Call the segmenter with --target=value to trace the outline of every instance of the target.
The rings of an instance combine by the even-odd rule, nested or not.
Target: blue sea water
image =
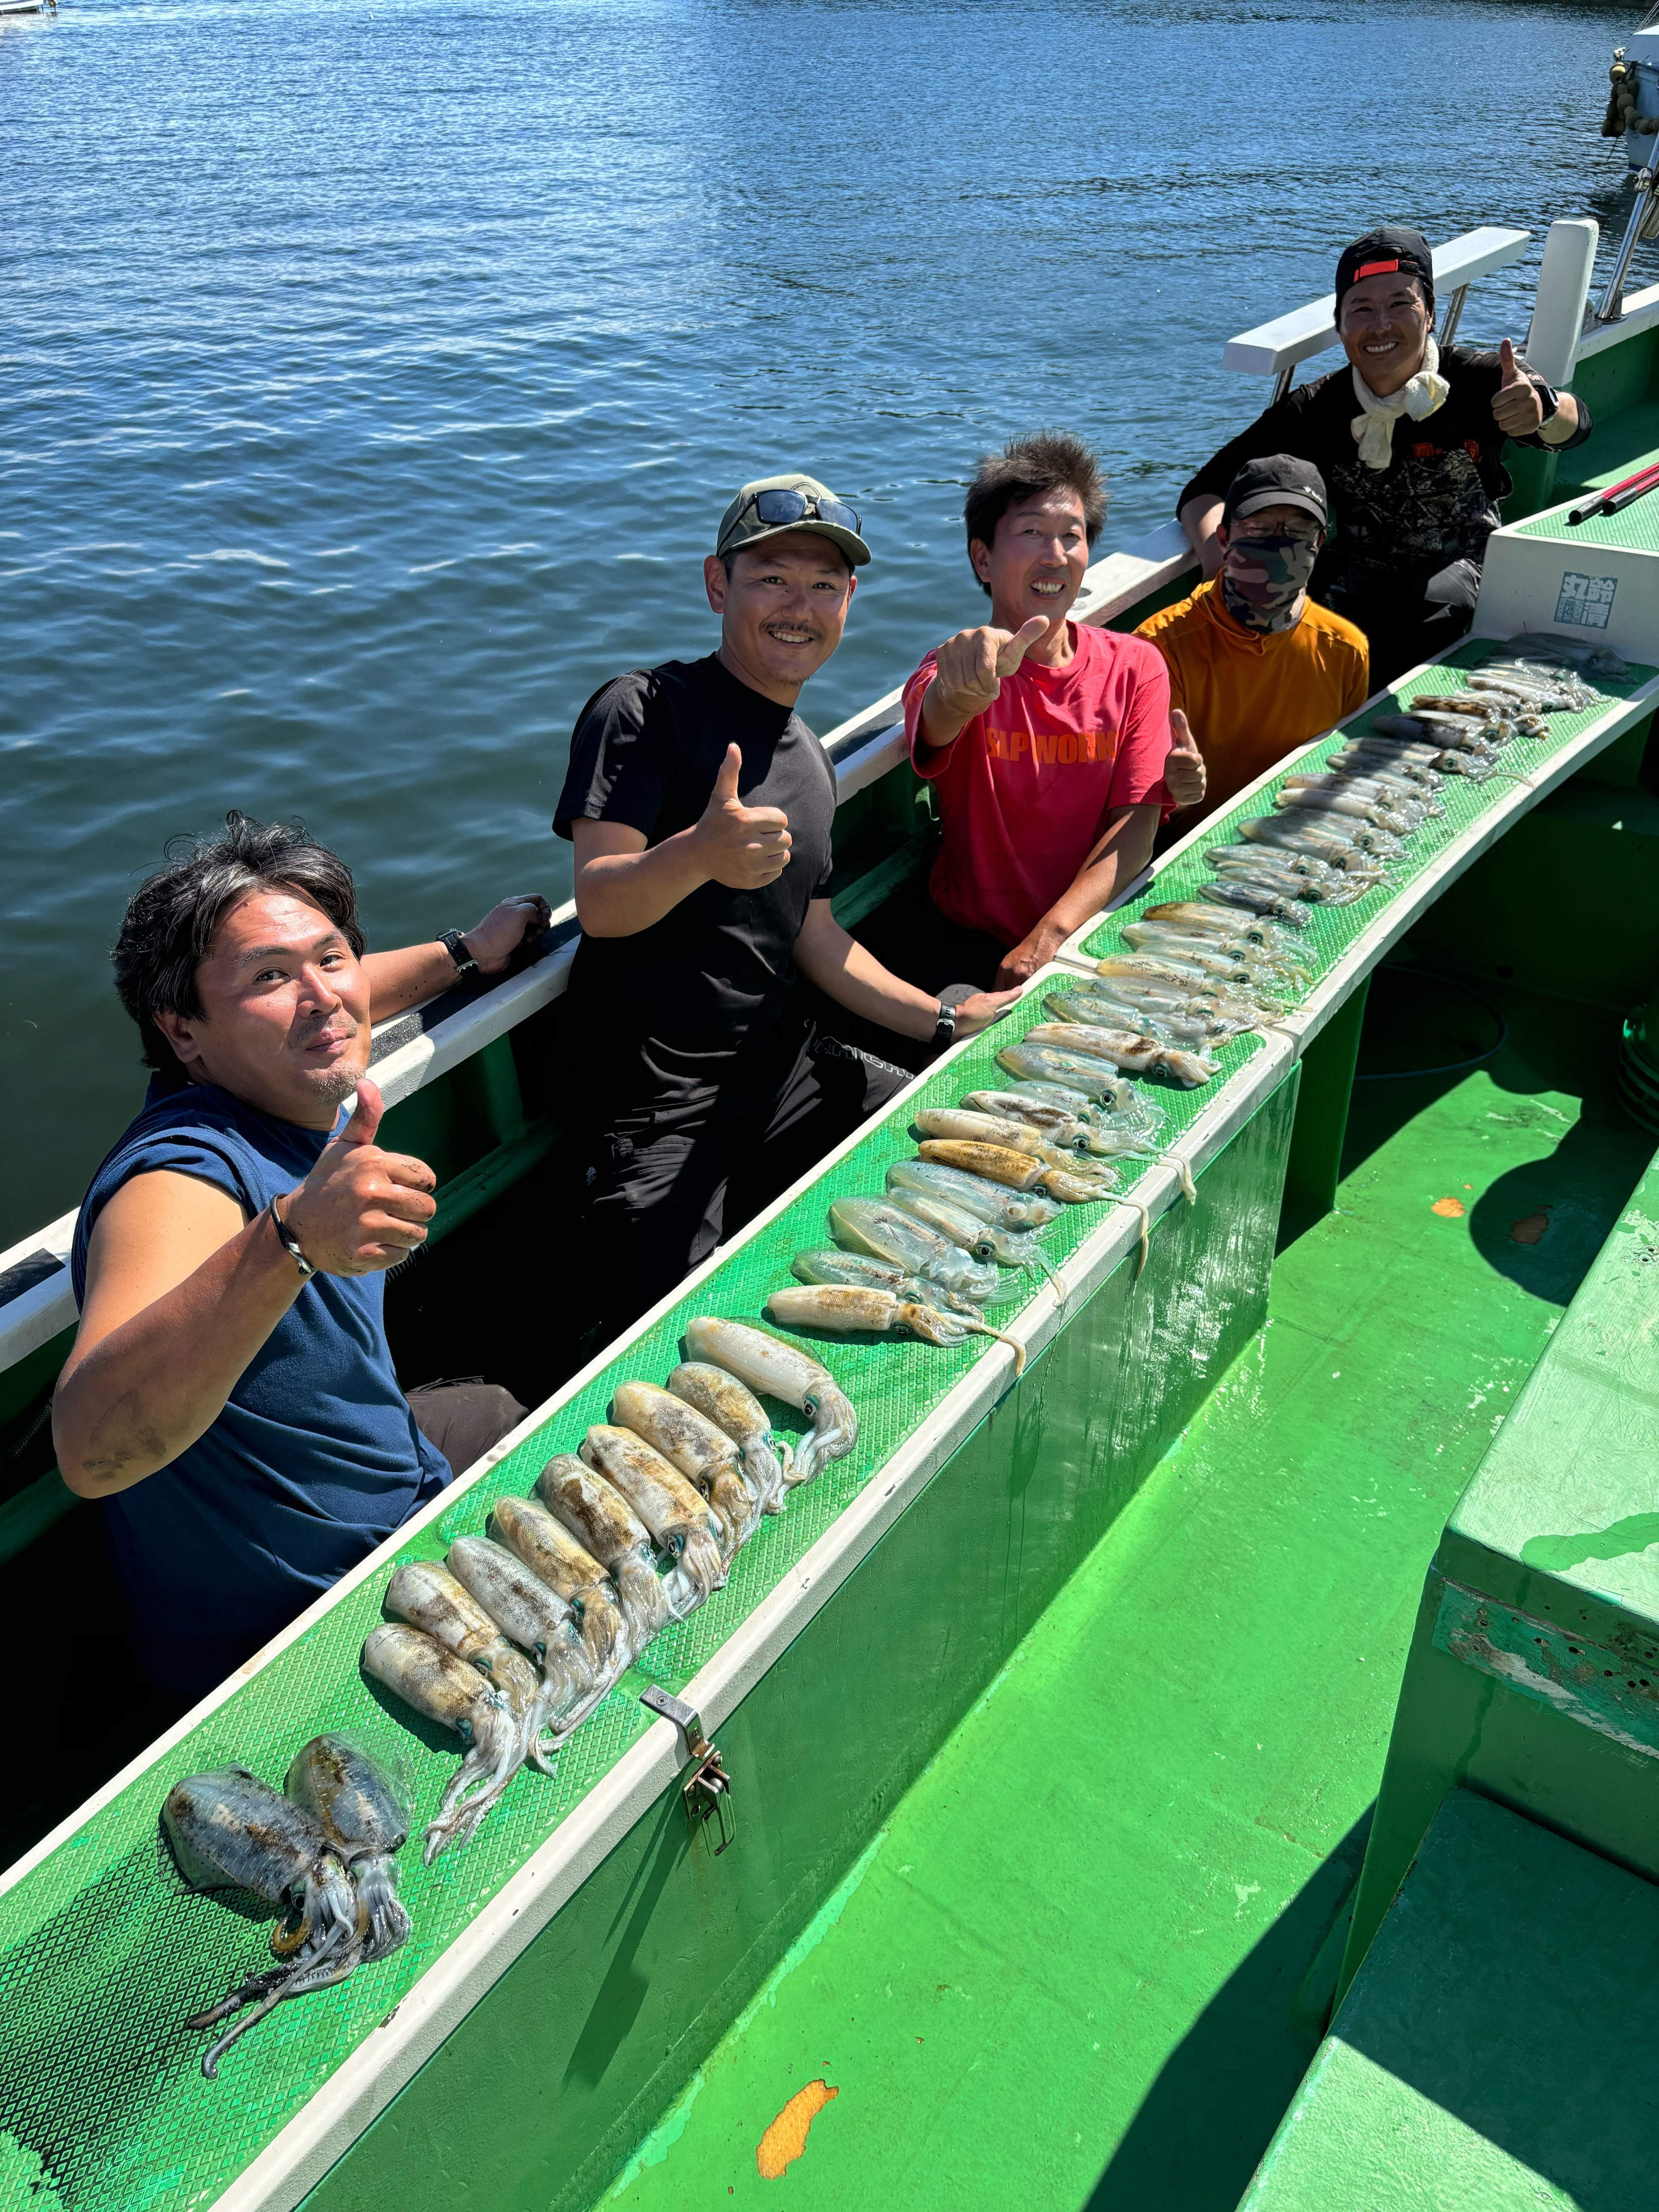
[[[874,550],[842,651],[803,702],[821,730],[904,677],[926,646],[979,611],[959,542],[960,488],[977,452],[1037,422],[1073,425],[1098,443],[1115,487],[1109,544],[1162,520],[1188,469],[1266,397],[1218,365],[1225,337],[1325,290],[1339,245],[1377,219],[1413,219],[1437,240],[1489,221],[1532,228],[1582,211],[1623,224],[1624,155],[1598,137],[1609,49],[1639,10],[1497,0],[64,0],[58,15],[0,23],[0,877],[8,1109],[0,1245],[70,1206],[143,1087],[105,958],[125,896],[176,833],[210,827],[230,808],[305,819],[358,870],[373,942],[428,937],[520,887],[568,894],[568,853],[547,830],[574,714],[608,674],[710,645],[699,566],[718,513],[743,477],[804,466],[862,508]],[[1522,336],[1536,275],[1534,254],[1473,295],[1464,333]]]

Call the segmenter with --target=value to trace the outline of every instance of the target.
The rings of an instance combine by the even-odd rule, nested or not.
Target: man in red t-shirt
[[[1020,439],[981,462],[963,506],[969,561],[992,604],[990,624],[960,632],[927,656],[904,689],[905,722],[915,770],[937,788],[944,841],[929,883],[933,911],[913,955],[921,966],[951,967],[964,979],[1015,987],[1052,957],[1060,944],[1145,868],[1163,812],[1202,794],[1202,766],[1182,719],[1172,732],[1167,668],[1157,649],[1139,638],[1068,621],[1105,514],[1104,485],[1096,457],[1079,439],[1049,432]]]

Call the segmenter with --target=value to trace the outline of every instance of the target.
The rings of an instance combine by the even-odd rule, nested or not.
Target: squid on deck
[[[812,1426],[796,1449],[787,1479],[793,1487],[813,1480],[827,1462],[851,1452],[858,1434],[857,1413],[828,1370],[800,1349],[749,1324],[708,1316],[693,1318],[686,1326],[685,1340],[693,1361],[720,1366],[754,1392],[763,1392],[806,1413]]]
[[[613,1421],[641,1437],[707,1497],[730,1528],[730,1556],[752,1533],[762,1511],[760,1485],[749,1480],[742,1450],[717,1425],[669,1390],[645,1381],[630,1381],[617,1389],[611,1408]]]
[[[811,1285],[781,1289],[771,1294],[767,1307],[769,1316],[782,1326],[822,1329],[836,1333],[907,1333],[937,1346],[952,1346],[964,1341],[969,1334],[984,1334],[1010,1346],[1015,1352],[1015,1376],[1022,1372],[1026,1352],[1018,1340],[985,1323],[898,1298],[890,1291],[847,1285]]]
[[[531,1547],[550,1548],[562,1538],[599,1563],[609,1577],[624,1624],[623,1647],[630,1657],[637,1657],[660,1630],[677,1617],[675,1598],[657,1572],[652,1534],[623,1494],[575,1454],[561,1453],[550,1459],[537,1479],[535,1499],[514,1502],[514,1530],[505,1539],[524,1557]]]
[[[828,1226],[838,1244],[905,1268],[924,1284],[951,1293],[954,1299],[983,1305],[997,1294],[997,1267],[988,1259],[960,1248],[949,1238],[883,1199],[851,1197],[834,1200],[828,1211]]]
[[[668,1378],[669,1391],[702,1414],[741,1449],[746,1474],[758,1486],[763,1512],[775,1515],[782,1512],[793,1455],[790,1447],[774,1436],[763,1407],[741,1381],[716,1364],[694,1360],[678,1364]]]
[[[445,1562],[451,1572],[508,1638],[527,1654],[540,1673],[541,1686],[538,1698],[537,1739],[549,1730],[551,1748],[556,1748],[602,1698],[610,1685],[605,1674],[593,1666],[573,1605],[547,1584],[507,1547],[488,1537],[469,1536],[456,1540]]]
[[[204,2029],[240,2011],[243,2015],[203,2053],[201,2071],[212,2081],[228,2047],[283,2001],[345,1979],[362,1960],[366,1914],[340,1852],[313,1815],[243,1767],[233,1766],[185,1778],[169,1790],[160,1817],[175,1868],[188,1889],[197,1893],[237,1888],[285,1911],[270,1946],[281,1964],[246,1978],[216,2004],[190,2018],[187,2026]]]
[[[641,1437],[628,1429],[610,1424],[591,1425],[578,1455],[619,1492],[649,1531],[654,1542],[673,1564],[670,1602],[677,1617],[683,1617],[726,1583],[728,1559],[736,1547],[728,1524],[718,1507]]]
[[[410,1809],[407,1790],[351,1737],[330,1731],[310,1740],[292,1759],[284,1784],[285,1795],[313,1819],[351,1877],[357,1893],[362,1962],[368,1963],[389,1954],[407,1939],[411,1923],[398,1895],[397,1854],[409,1836]]]
[[[495,1501],[489,1524],[493,1536],[571,1609],[578,1625],[584,1656],[602,1697],[635,1656],[623,1592],[597,1554],[546,1503],[508,1494]]]
[[[380,1623],[369,1633],[362,1650],[363,1670],[427,1719],[453,1730],[466,1746],[465,1756],[441,1796],[437,1814],[426,1827],[423,1856],[428,1866],[447,1848],[465,1844],[525,1761],[527,1724],[489,1678],[422,1630],[400,1621]]]

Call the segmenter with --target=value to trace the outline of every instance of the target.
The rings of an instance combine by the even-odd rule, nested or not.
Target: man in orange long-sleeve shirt
[[[1224,554],[1221,573],[1184,600],[1149,617],[1135,634],[1158,647],[1169,665],[1172,708],[1185,712],[1206,770],[1206,793],[1201,806],[1177,814],[1171,827],[1177,835],[1222,807],[1291,751],[1319,736],[1361,705],[1368,694],[1368,642],[1354,623],[1309,599],[1308,585],[1327,532],[1327,492],[1319,470],[1298,457],[1277,455],[1248,462],[1230,485],[1217,537]]]

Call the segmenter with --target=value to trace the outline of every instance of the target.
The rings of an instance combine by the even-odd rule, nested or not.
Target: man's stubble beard
[[[311,1087],[319,1102],[337,1107],[354,1093],[368,1071],[368,1062],[366,1056],[361,1065],[341,1064],[318,1073],[312,1079]]]

